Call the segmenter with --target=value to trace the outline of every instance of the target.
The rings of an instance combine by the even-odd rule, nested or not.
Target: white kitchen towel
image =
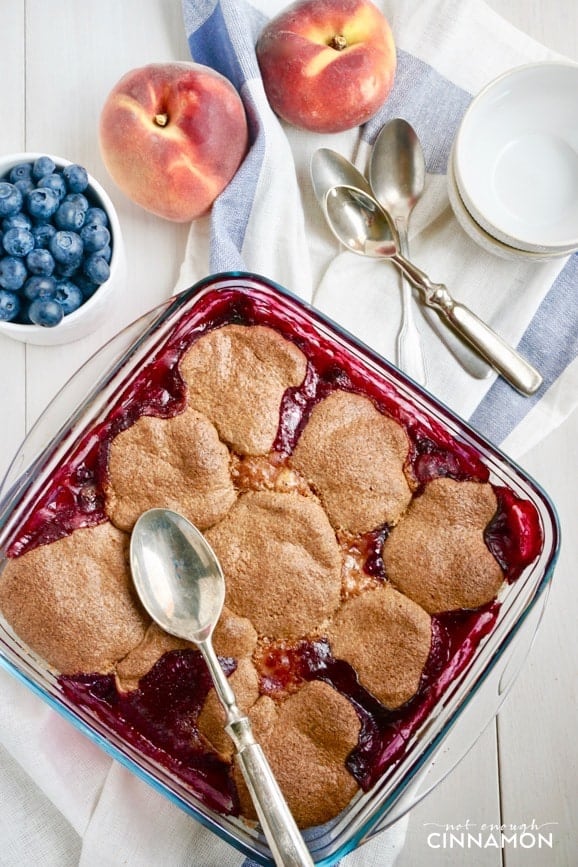
[[[309,161],[316,147],[329,146],[364,165],[369,147],[380,125],[391,116],[403,116],[414,125],[423,143],[428,167],[427,189],[412,218],[410,243],[414,261],[492,324],[541,369],[546,383],[534,398],[522,398],[497,377],[475,378],[454,358],[429,319],[420,318],[428,369],[428,387],[437,397],[467,417],[483,432],[517,456],[556,426],[574,408],[578,397],[578,256],[539,265],[505,262],[483,252],[464,236],[449,208],[445,180],[448,155],[457,125],[473,94],[504,69],[529,62],[554,59],[554,55],[507,24],[480,0],[375,0],[390,20],[399,52],[397,76],[392,94],[377,118],[362,129],[324,137],[300,131],[279,122],[267,105],[254,54],[254,40],[267,19],[287,4],[281,0],[183,0],[184,22],[193,58],[220,70],[235,83],[245,101],[254,144],[236,177],[217,201],[209,217],[192,224],[177,290],[183,289],[211,272],[243,269],[261,273],[305,298],[392,360],[400,314],[398,277],[388,264],[367,262],[339,249],[324,223],[309,181]],[[3,751],[0,796],[0,865],[32,864],[47,867],[145,867],[160,863],[169,867],[248,867],[243,857],[115,762],[4,671],[0,671],[0,743]],[[342,867],[390,867],[404,843],[405,820],[343,860]],[[331,94],[332,110],[338,111],[338,95]]]

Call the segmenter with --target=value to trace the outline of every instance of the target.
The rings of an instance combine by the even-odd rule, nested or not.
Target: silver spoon
[[[209,669],[217,695],[226,713],[226,730],[235,745],[237,758],[276,864],[285,867],[313,867],[313,861],[270,768],[262,749],[254,740],[249,719],[239,711],[232,688],[222,669],[212,644],[212,633],[221,613],[225,595],[225,580],[218,560],[201,533],[181,515],[166,509],[152,509],[140,515],[132,532],[130,546],[130,563],[136,590],[144,607],[153,620],[167,633],[197,644]]]
[[[533,394],[542,384],[542,376],[494,331],[465,306],[453,300],[445,286],[431,282],[428,276],[399,252],[388,215],[374,198],[362,190],[348,185],[339,185],[327,192],[324,203],[326,218],[336,238],[350,250],[358,254],[378,258],[388,258],[401,270],[412,284],[421,291],[426,304],[442,314],[452,327],[513,386],[524,394]]]
[[[391,218],[399,239],[399,252],[404,256],[409,255],[408,238],[408,224],[410,216],[425,187],[426,170],[424,154],[416,132],[404,118],[394,118],[383,126],[373,146],[369,168],[369,179],[373,194]],[[397,353],[398,365],[412,378],[421,384],[426,383],[426,372],[420,334],[414,319],[411,283],[401,274],[401,325],[397,341]]]
[[[319,204],[323,207],[326,194],[333,187],[339,185],[349,185],[361,189],[370,194],[371,190],[369,183],[361,172],[353,163],[341,154],[329,148],[322,147],[317,149],[312,156],[310,164],[310,173],[314,192]]]

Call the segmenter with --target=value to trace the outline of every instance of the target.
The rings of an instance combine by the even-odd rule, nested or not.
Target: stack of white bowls
[[[485,250],[502,258],[538,261],[569,255],[578,250],[578,64],[545,62],[514,68],[487,85],[473,100],[464,116],[455,139],[448,166],[448,193],[453,210],[464,231]]]

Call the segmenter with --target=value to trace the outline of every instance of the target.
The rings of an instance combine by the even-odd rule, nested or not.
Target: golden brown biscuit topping
[[[406,515],[392,531],[384,543],[383,556],[387,577],[403,593],[431,613],[441,612],[461,608],[469,609],[476,608],[492,600],[496,595],[503,581],[503,572],[484,542],[484,530],[496,511],[497,503],[493,489],[489,484],[470,481],[456,481],[449,478],[439,478],[428,483],[421,495],[415,497]]]
[[[313,681],[306,684],[279,707],[268,697],[263,696],[249,712],[254,732],[265,752],[277,780],[297,823],[302,827],[321,824],[332,818],[347,805],[357,790],[357,784],[346,768],[345,760],[357,743],[361,725],[352,704],[332,687],[321,681]],[[238,772],[236,778],[240,795],[243,815],[255,817],[254,807]]]
[[[429,655],[431,643],[431,621],[429,615],[418,605],[388,585],[384,585],[351,598],[342,605],[333,620],[328,633],[333,655],[350,663],[356,671],[361,684],[388,708],[396,708],[410,699],[417,692],[422,672]]]
[[[278,428],[281,399],[287,388],[300,385],[305,376],[307,364],[306,357],[292,342],[285,339],[274,330],[264,326],[227,325],[202,335],[182,357],[179,369],[188,387],[188,404],[203,413],[215,424],[221,439],[240,454],[265,454],[271,450]]]
[[[189,409],[179,415],[167,419],[143,415],[130,427],[118,434],[111,442],[108,463],[109,478],[105,487],[107,514],[119,528],[130,532],[140,513],[154,507],[165,507],[180,512],[201,529],[207,528],[224,516],[237,497],[230,473],[230,455],[226,446],[220,442],[216,429],[208,419],[197,411]]]
[[[141,642],[150,621],[141,608],[133,588],[127,558],[129,537],[107,522],[93,528],[81,529],[50,544],[36,548],[18,558],[7,561],[0,584],[0,608],[20,637],[52,666],[62,673],[111,671],[116,663]]]
[[[384,523],[396,523],[411,499],[411,490],[403,470],[409,451],[409,441],[401,425],[380,413],[369,399],[363,396],[343,391],[334,391],[314,408],[292,456],[291,463],[310,483],[318,494],[333,526],[356,533],[365,533]]]
[[[233,743],[225,730],[226,718],[225,712],[214,690],[211,688],[198,719],[199,732],[206,738],[212,748],[228,761],[232,760],[234,751]],[[236,669],[229,677],[229,681],[234,692],[237,704],[241,712],[246,714],[259,698],[259,678],[258,673],[251,661],[245,658],[240,660]]]
[[[299,637],[314,632],[335,612],[340,600],[340,550],[334,533],[321,506],[312,499],[298,495],[261,491],[242,494],[224,519],[205,534],[220,561],[227,582],[226,605],[237,615],[249,618],[258,632],[264,636]]]

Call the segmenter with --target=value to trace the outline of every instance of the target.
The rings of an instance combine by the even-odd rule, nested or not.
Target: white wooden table
[[[0,470],[2,474],[28,429],[71,373],[116,331],[169,295],[183,256],[187,227],[167,223],[146,214],[115,191],[101,163],[97,145],[97,122],[103,101],[112,86],[126,70],[153,60],[189,59],[178,0],[100,0],[97,4],[66,0],[1,0],[0,103],[0,152],[41,151],[70,156],[86,166],[106,187],[117,206],[124,234],[130,273],[129,284],[109,322],[89,338],[63,347],[39,348],[0,338],[0,392],[2,396]],[[525,467],[543,484],[556,502],[566,535],[546,615],[528,661],[499,717],[451,776],[412,812],[407,843],[398,867],[413,867],[420,864],[477,867],[534,867],[578,865],[578,594],[575,565],[578,559],[576,472],[578,465],[578,417],[577,413],[522,461]],[[578,61],[578,13],[575,0],[489,0],[489,4],[513,23],[552,48]],[[555,823],[553,851],[520,847],[469,849],[432,848],[428,841],[429,822],[452,826],[469,822],[474,826]],[[4,861],[0,842],[0,864],[17,865]]]

